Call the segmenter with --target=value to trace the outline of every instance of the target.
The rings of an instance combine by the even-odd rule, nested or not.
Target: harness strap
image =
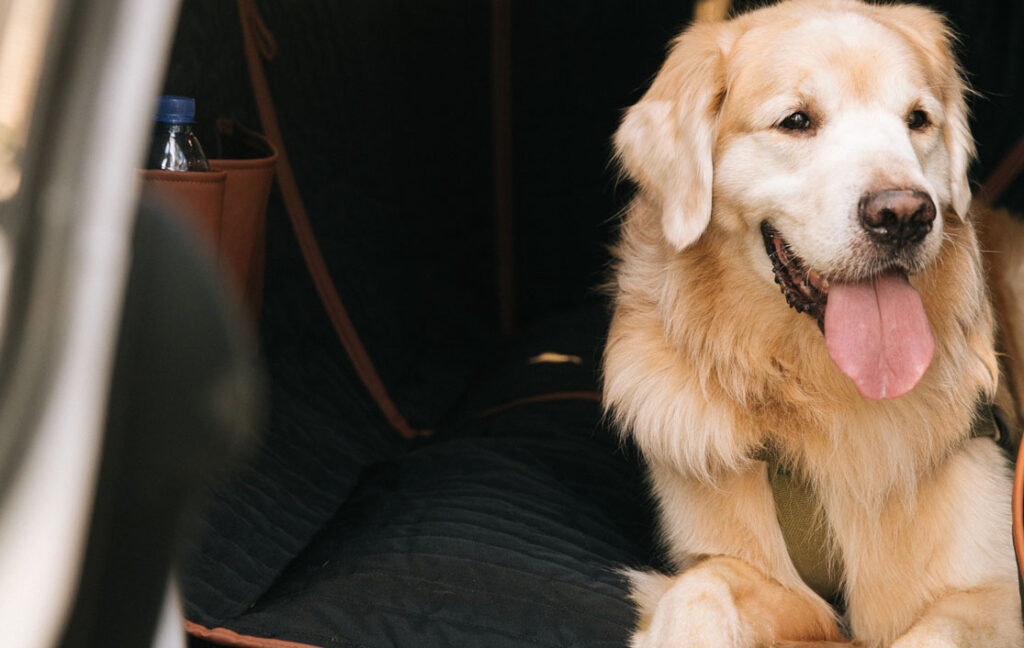
[[[828,601],[836,600],[841,591],[841,575],[831,559],[829,552],[831,545],[830,530],[816,493],[807,479],[781,459],[779,453],[772,448],[766,451],[767,474],[775,503],[777,517],[789,555],[803,581],[824,599]]]
[[[769,482],[771,486],[778,520],[788,553],[802,580],[826,601],[835,602],[841,593],[841,571],[830,553],[832,545],[829,525],[825,519],[819,499],[809,480],[788,464],[773,445],[768,443],[755,453],[754,458],[765,462]],[[971,438],[991,438],[999,444],[1005,437],[995,405],[979,402],[971,429]]]

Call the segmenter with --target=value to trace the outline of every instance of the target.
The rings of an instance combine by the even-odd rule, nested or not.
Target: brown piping
[[[602,399],[602,394],[598,392],[584,391],[562,391],[533,395],[502,404],[479,412],[474,416],[478,418],[484,418],[524,405],[546,402],[553,402],[573,400],[586,400],[600,403]]]
[[[492,0],[491,6],[492,70],[492,128],[494,200],[497,286],[500,331],[507,336],[514,331],[516,318],[515,307],[515,238],[513,198],[511,51],[511,0]]]
[[[698,0],[694,9],[694,22],[715,22],[727,19],[731,6],[731,0]]]
[[[234,648],[322,648],[316,645],[295,642],[242,635],[225,628],[209,628],[187,620],[185,623],[187,634],[221,646],[226,646]]]
[[[277,178],[292,227],[321,301],[333,326],[359,377],[390,424],[405,438],[428,435],[429,431],[416,430],[409,425],[391,398],[363,344],[342,302],[317,242],[296,182],[279,126],[261,58],[273,58],[277,47],[272,35],[264,23],[253,0],[237,0],[248,70],[260,118],[266,135],[278,150]]]
[[[991,205],[996,202],[1024,168],[1024,136],[1003,159],[997,167],[989,176],[978,191],[978,197],[981,202]]]

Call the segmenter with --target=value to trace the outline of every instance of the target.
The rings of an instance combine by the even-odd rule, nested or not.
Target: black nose
[[[887,190],[865,194],[861,199],[859,205],[859,219],[872,241],[895,248],[902,248],[921,241],[931,230],[936,214],[936,208],[928,194],[917,190]]]

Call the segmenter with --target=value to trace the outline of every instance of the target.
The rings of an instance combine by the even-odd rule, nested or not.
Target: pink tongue
[[[872,399],[890,399],[900,397],[914,388],[930,365],[934,349],[934,341],[920,296],[902,273],[892,272],[864,282],[843,284],[834,282],[829,288],[825,317],[825,339],[830,356],[843,373],[852,379],[862,396]]]

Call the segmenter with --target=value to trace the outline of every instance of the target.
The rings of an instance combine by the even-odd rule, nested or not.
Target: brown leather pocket
[[[158,170],[146,170],[141,172],[144,184],[143,191],[178,207],[189,216],[212,244],[214,250],[219,244],[227,174],[222,171],[200,172],[181,172]]]
[[[221,132],[235,140],[235,145],[258,157],[231,159],[210,159],[211,169],[226,173],[222,216],[218,246],[218,256],[223,268],[239,289],[251,313],[257,318],[261,307],[266,241],[266,210],[278,156],[276,150],[263,136],[230,122],[220,124]]]
[[[238,157],[210,159],[211,172],[178,172],[149,170],[141,171],[144,182],[143,190],[175,205],[192,218],[216,252],[219,265],[254,318],[258,317],[261,308],[266,239],[266,209],[277,161],[277,152],[265,137],[230,121],[222,120],[217,124],[221,134],[221,144],[227,155]]]

